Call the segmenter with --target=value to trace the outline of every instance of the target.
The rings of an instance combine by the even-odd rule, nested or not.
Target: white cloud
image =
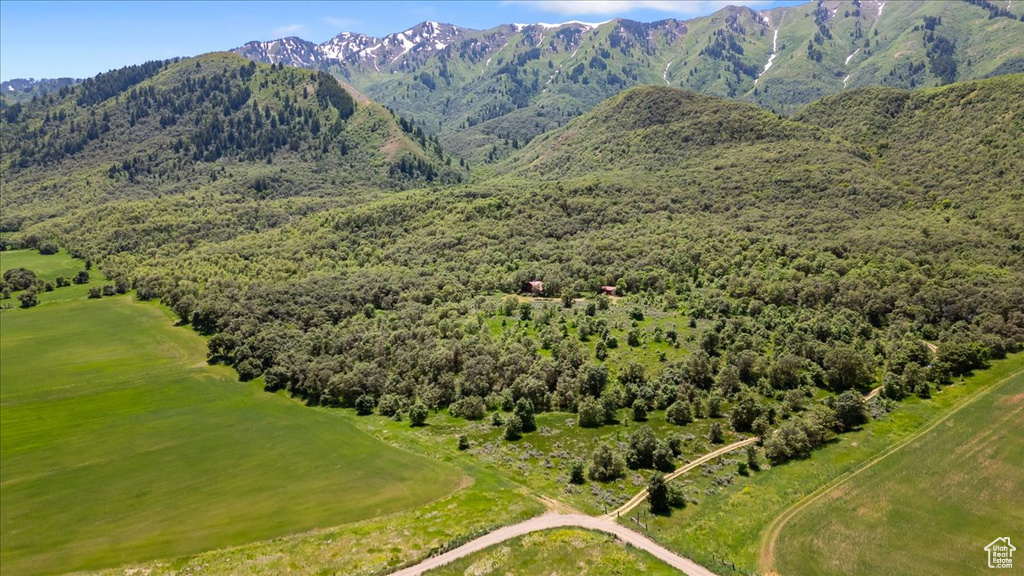
[[[353,27],[361,23],[358,19],[340,17],[326,16],[321,19],[326,23],[326,24],[343,31]]]
[[[273,30],[271,32],[271,37],[278,38],[289,36],[295,36],[303,34],[307,32],[306,26],[301,24],[289,24]]]
[[[754,8],[770,4],[769,0],[626,0],[505,0],[504,4],[521,4],[542,11],[566,15],[623,15],[635,10],[654,10],[673,14],[679,16],[692,16],[709,14],[729,5],[745,5]]]

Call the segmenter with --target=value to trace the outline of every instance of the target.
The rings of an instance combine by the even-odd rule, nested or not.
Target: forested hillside
[[[66,189],[45,184],[42,165],[18,163],[53,140],[25,138],[26,151],[6,165],[13,181],[39,193],[14,197],[15,212],[43,219],[56,197],[67,214],[24,225],[10,242],[51,242],[97,261],[106,275],[129,281],[142,299],[159,297],[196,329],[211,335],[210,355],[233,363],[245,380],[264,374],[266,383],[327,405],[422,402],[438,408],[466,398],[501,406],[526,398],[537,410],[576,410],[586,398],[599,396],[619,405],[664,408],[678,400],[701,403],[713,395],[733,404],[737,431],[779,422],[776,403],[789,391],[866,389],[881,381],[889,398],[931,390],[1024,344],[1024,245],[1022,235],[1024,76],[1016,75],[915,92],[868,88],[816,103],[790,121],[751,105],[664,87],[630,89],[532,144],[499,166],[499,176],[470,183],[394,194],[340,208],[280,187],[263,194],[271,200],[233,203],[204,192],[185,192],[182,201],[136,194],[133,201],[74,208]],[[598,349],[612,347],[612,330],[629,330],[604,313],[572,302],[610,284],[637,305],[634,321],[653,309],[687,317],[694,332],[687,358],[643,368],[615,364],[603,369]],[[522,291],[528,280],[543,280],[544,295],[564,298],[533,313],[499,294]],[[275,209],[293,217],[223,235],[204,232],[210,221],[265,217]],[[132,135],[130,97],[111,101],[110,146]],[[242,165],[267,166],[285,182],[294,177],[275,154],[270,165],[239,158],[200,163],[209,177]],[[86,85],[29,118],[25,130],[46,129],[45,120],[93,93]],[[324,130],[301,139],[294,166],[308,166],[324,158]],[[98,164],[90,179],[129,183],[107,194],[135,191],[124,166]],[[289,101],[302,102],[299,79],[323,81],[305,71],[256,68],[256,73],[297,81]],[[325,196],[346,194],[341,168],[332,167],[318,180]],[[167,151],[165,162],[195,161],[200,148],[182,138],[182,152]],[[155,81],[199,69],[188,61],[159,67]],[[160,182],[159,162],[142,158],[155,173],[135,172],[136,179]],[[629,347],[664,337],[632,330]],[[318,106],[315,92],[307,109],[340,118],[333,105]],[[367,105],[358,103],[352,119],[341,121],[343,137]],[[86,162],[91,144],[60,162]],[[495,314],[510,326],[496,332],[487,328]],[[934,361],[921,339],[940,343]],[[232,118],[230,98],[215,107]],[[517,328],[523,321],[541,336]]]
[[[0,82],[0,110],[4,110],[9,106],[20,102],[29,101],[40,96],[53,92],[65,87],[79,83],[82,80],[66,77],[62,78],[42,79],[13,79]]]
[[[493,162],[508,155],[540,133],[559,126],[620,91],[636,85],[668,85],[714,95],[751,101],[776,112],[788,114],[821,97],[856,87],[878,85],[910,89],[1024,71],[1024,11],[1008,2],[948,1],[817,0],[808,4],[757,11],[744,7],[726,7],[709,16],[683,21],[671,19],[647,23],[618,19],[600,23],[509,24],[481,31],[428,21],[380,39],[346,32],[320,45],[293,38],[250,43],[234,51],[251,59],[331,71],[410,119],[449,147],[476,161]]]
[[[335,205],[382,191],[461,180],[464,172],[435,139],[360,95],[353,96],[328,74],[278,66],[259,65],[227,53],[177,61],[151,62],[107,73],[5,110],[2,135],[4,198],[3,231],[18,230],[40,220],[88,211],[87,221],[126,218],[130,221],[87,231],[108,237],[105,252],[138,251],[171,242],[191,243],[201,238],[220,239],[274,226],[315,206]]]

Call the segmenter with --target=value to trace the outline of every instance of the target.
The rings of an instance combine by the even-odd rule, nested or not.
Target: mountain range
[[[475,160],[492,161],[624,89],[636,85],[665,85],[752,102],[785,115],[821,97],[859,86],[878,85],[910,89],[1024,71],[1024,10],[1010,3],[979,0],[948,1],[819,0],[808,4],[759,11],[744,7],[726,7],[706,17],[645,23],[618,18],[601,23],[507,24],[480,31],[429,21],[381,38],[345,32],[320,45],[293,37],[247,44],[233,51],[252,60],[331,71],[380,103],[415,121],[454,151]]]
[[[0,85],[0,97],[4,103],[13,103],[30,100],[34,97],[52,92],[64,87],[74,85],[82,80],[68,77],[50,79],[20,78],[3,81]]]

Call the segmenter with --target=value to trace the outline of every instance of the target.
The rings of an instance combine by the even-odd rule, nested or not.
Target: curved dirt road
[[[706,462],[724,454],[745,446],[756,443],[759,437],[753,437],[733,443],[706,454],[665,476],[666,483]],[[618,508],[600,517],[600,518],[611,520],[625,514],[644,501],[647,496],[647,489],[645,488],[624,504]]]
[[[579,514],[546,514],[520,523],[499,529],[443,554],[429,558],[414,566],[395,572],[391,576],[417,576],[428,570],[442,566],[460,558],[513,538],[537,531],[562,527],[576,527],[604,532],[615,536],[620,540],[636,548],[641,549],[690,576],[715,576],[713,572],[661,546],[644,536],[607,518],[600,518]]]
[[[644,536],[616,522],[621,515],[626,514],[645,500],[647,496],[646,487],[620,507],[600,517],[596,517],[580,514],[547,514],[513,525],[507,526],[489,533],[441,555],[429,558],[418,564],[395,572],[390,576],[417,576],[425,572],[507,540],[537,531],[561,527],[576,527],[604,532],[615,536],[620,540],[650,553],[659,559],[691,576],[714,576],[713,572],[661,546]],[[759,438],[755,436],[729,444],[702,456],[665,476],[666,481],[670,481],[717,457],[735,450],[758,442]],[[881,387],[876,387],[864,399],[869,400],[880,392]]]

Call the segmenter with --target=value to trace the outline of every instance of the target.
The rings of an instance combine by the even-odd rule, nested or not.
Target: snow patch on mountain
[[[761,76],[762,76],[771,68],[777,55],[777,46],[778,28],[776,28],[773,33],[773,47],[772,52],[769,56],[768,60],[765,65],[763,70],[754,81],[755,87]]]
[[[270,63],[284,62],[291,65],[311,67],[335,63],[365,63],[380,71],[380,65],[393,65],[411,54],[432,54],[443,50],[459,37],[462,31],[458,27],[433,21],[426,21],[407,30],[380,38],[349,32],[344,32],[319,45],[296,38],[277,39],[266,42],[251,42],[233,51],[254,60]]]

